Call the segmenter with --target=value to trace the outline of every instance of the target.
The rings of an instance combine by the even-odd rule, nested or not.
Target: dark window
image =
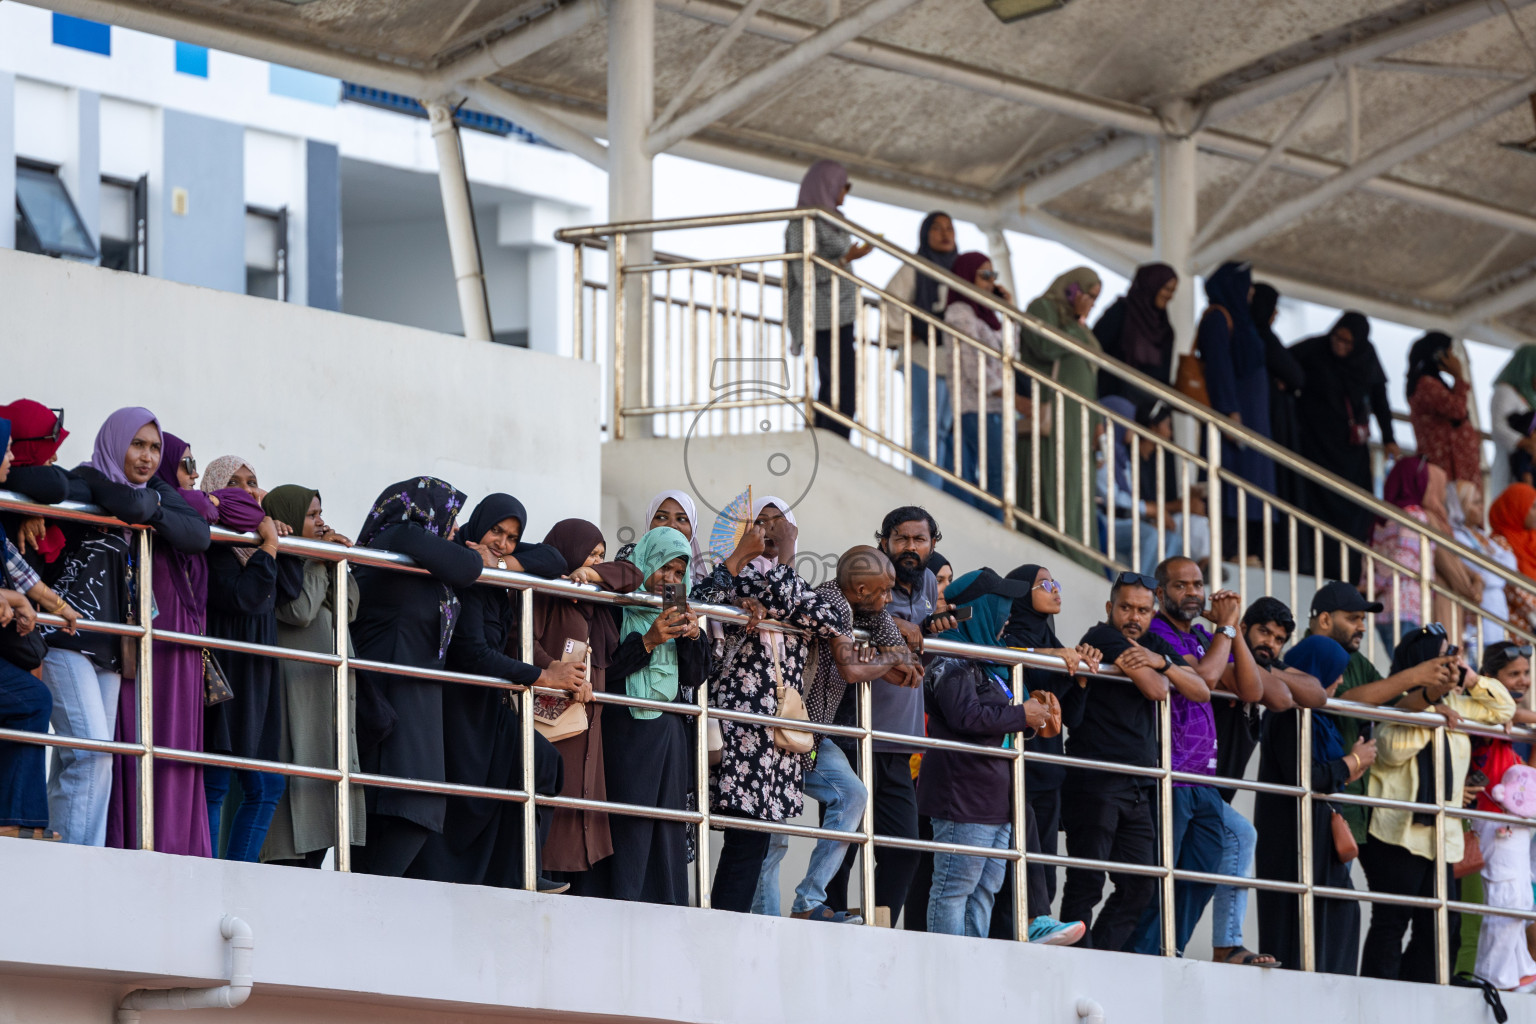
[[[66,188],[54,168],[30,162],[18,161],[16,176],[16,230],[17,248],[23,251],[94,261],[99,253]]]
[[[147,175],[135,181],[110,177],[102,178],[100,208],[101,266],[108,268],[147,275]]]
[[[287,301],[287,207],[275,210],[247,206],[245,221],[246,294],[283,301]]]

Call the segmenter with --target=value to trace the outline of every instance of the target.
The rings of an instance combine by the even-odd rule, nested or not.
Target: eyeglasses
[[[193,475],[197,475],[197,464],[194,456],[190,452],[182,457],[180,461],[180,467],[189,474]]]
[[[1154,577],[1145,574],[1129,571],[1120,573],[1115,582],[1115,586],[1126,585],[1136,585],[1146,589],[1156,591],[1158,584]]]
[[[26,438],[16,438],[12,441],[37,441],[54,443],[59,440],[64,428],[64,409],[49,407],[49,411],[54,414],[55,422],[50,432],[41,436]]]
[[[1037,584],[1031,588],[1033,590],[1042,589],[1050,593],[1061,594],[1061,588],[1059,582],[1053,579],[1049,579]]]

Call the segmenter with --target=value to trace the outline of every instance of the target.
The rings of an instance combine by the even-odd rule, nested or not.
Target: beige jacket
[[[906,310],[887,302],[881,302],[881,320],[886,346],[896,351],[899,359],[904,343],[906,321],[909,315]],[[909,264],[903,264],[893,276],[885,289],[887,293],[910,304],[914,300],[917,274],[916,268]],[[928,345],[920,322],[914,317],[912,331],[912,362],[914,366],[928,367]],[[934,356],[938,363],[937,376],[948,377],[950,370],[950,361],[945,343],[947,337],[945,332],[934,330]],[[930,311],[942,321],[948,292],[947,285],[940,283],[937,309]]]
[[[1419,726],[1385,723],[1376,726],[1377,758],[1369,773],[1368,796],[1413,802],[1419,789],[1418,753],[1431,741],[1433,730]],[[1447,694],[1442,703],[1471,723],[1501,725],[1512,720],[1517,705],[1503,685],[1493,678],[1479,677],[1467,694]],[[1376,807],[1371,812],[1369,832],[1372,841],[1390,842],[1426,859],[1434,859],[1433,826],[1414,824],[1412,811]],[[1445,795],[1446,807],[1462,807],[1465,780],[1471,759],[1471,739],[1463,733],[1447,731],[1453,791]],[[1445,856],[1448,863],[1460,862],[1464,852],[1463,833],[1458,821],[1448,818],[1445,833]]]

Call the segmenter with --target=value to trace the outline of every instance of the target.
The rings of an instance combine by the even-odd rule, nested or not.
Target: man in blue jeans
[[[898,627],[884,609],[890,601],[895,574],[891,561],[877,547],[857,546],[839,558],[837,577],[817,588],[817,593],[843,616],[842,635],[819,640],[805,669],[804,699],[810,722],[832,724],[841,703],[853,697],[852,685],[879,678],[913,688],[921,683],[922,667],[911,654]],[[823,827],[830,830],[859,831],[869,795],[844,754],[828,737],[822,736],[814,753],[807,754],[802,777],[803,792],[823,805]],[[862,918],[826,906],[826,887],[842,864],[849,843],[823,839],[817,841],[806,874],[797,887],[791,911],[792,917],[838,923],[862,923]],[[778,833],[771,838],[753,902],[753,912],[775,916],[780,913],[778,866],[788,848],[788,837]],[[855,627],[870,632],[870,647],[856,649],[852,636]]]
[[[1254,658],[1237,626],[1241,610],[1239,595],[1227,590],[1216,591],[1206,608],[1205,582],[1199,565],[1188,557],[1176,556],[1160,562],[1155,571],[1158,611],[1148,630],[1171,646],[1213,691],[1224,690],[1246,703],[1260,702],[1265,692]],[[1225,813],[1227,806],[1214,786],[1174,782],[1172,817],[1175,864],[1181,869],[1214,873],[1220,869],[1226,836]],[[1176,692],[1171,695],[1171,745],[1174,771],[1214,777],[1217,767],[1217,734],[1211,701],[1192,702]],[[1178,881],[1175,887],[1175,938],[1181,954],[1216,887],[1210,884]],[[1154,955],[1160,947],[1157,906],[1146,908],[1130,949]],[[1203,616],[1217,627],[1214,635],[1195,621]]]

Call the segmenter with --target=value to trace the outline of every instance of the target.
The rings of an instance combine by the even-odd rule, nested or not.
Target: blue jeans
[[[1221,805],[1223,837],[1220,867],[1220,874],[1250,877],[1256,845],[1256,828],[1232,806],[1224,801]],[[1248,888],[1222,885],[1216,887],[1212,903],[1212,946],[1220,949],[1241,946],[1248,899]]]
[[[99,668],[88,656],[74,651],[50,649],[43,663],[43,680],[53,697],[51,720],[56,735],[105,740],[114,740],[121,678],[118,673]],[[112,755],[56,747],[47,788],[51,826],[69,844],[105,846],[113,766]]]
[[[1004,880],[1007,862],[1003,859],[935,852],[933,856],[933,875],[928,908],[927,931],[937,933],[986,937],[989,932],[994,899]],[[1007,849],[1011,839],[1011,824],[986,824],[957,822],[935,817],[931,819],[934,841],[959,845]]]
[[[279,800],[286,787],[286,777],[279,774],[241,770],[236,772],[242,791],[242,799],[234,817],[225,858],[236,861],[257,862]],[[230,787],[231,768],[207,766],[204,770],[204,786],[210,822],[210,836],[216,856],[220,838],[221,809]]]
[[[1220,869],[1224,836],[1223,809],[1227,806],[1215,788],[1208,786],[1177,786],[1172,795],[1174,864],[1181,870],[1215,873]],[[1212,884],[1178,881],[1175,886],[1175,904],[1174,908],[1176,948],[1182,953],[1216,887]],[[1153,955],[1160,951],[1159,908],[1154,901],[1145,911],[1129,947],[1130,951]]]
[[[0,741],[0,825],[45,828],[50,824],[45,777],[46,746]],[[0,728],[43,733],[47,731],[52,708],[52,698],[46,686],[28,672],[4,660],[0,660]]]
[[[986,417],[987,441],[986,479],[983,484],[979,475],[980,444],[977,413],[967,412],[961,415],[961,466],[959,476],[968,482],[980,486],[989,493],[1000,497],[1002,493],[1002,464],[1003,460],[1002,417],[1000,413],[988,413]],[[946,484],[945,490],[998,519],[1002,517],[1001,509],[954,485]]]
[[[803,774],[802,787],[805,794],[824,806],[823,827],[830,830],[858,831],[867,800],[867,792],[842,750],[824,736],[819,742],[813,769]],[[849,843],[823,839],[816,842],[805,876],[797,886],[791,913],[805,913],[826,902],[826,887],[842,864]],[[778,867],[788,849],[789,836],[775,832],[771,837],[753,901],[752,913],[778,917],[781,912]]]
[[[934,407],[932,420],[936,433],[935,441],[936,449],[930,460],[947,470],[953,472],[953,417],[948,378],[944,376],[936,376],[934,383]],[[929,443],[930,412],[929,407],[929,370],[925,367],[914,364],[911,368],[911,450],[918,455],[930,458]],[[943,479],[935,472],[915,465],[912,470],[912,476],[939,488]]]

